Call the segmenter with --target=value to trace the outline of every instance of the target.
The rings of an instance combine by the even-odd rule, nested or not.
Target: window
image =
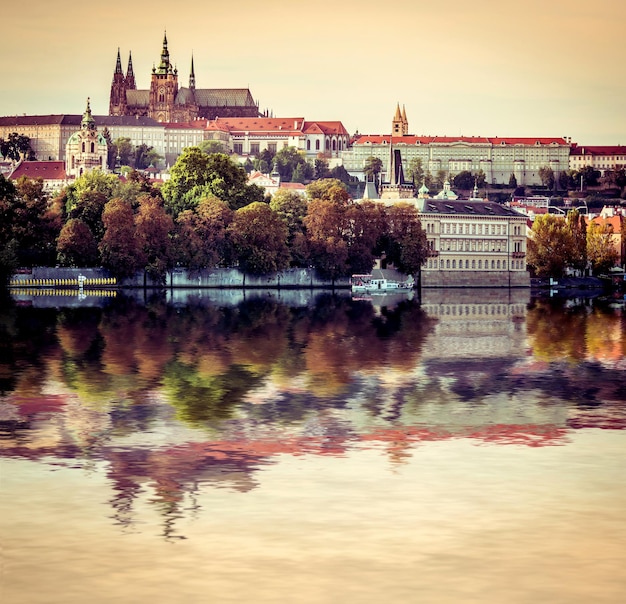
[[[268,143],[268,144],[267,148],[270,153],[275,154],[277,150],[277,146],[276,143]]]
[[[243,151],[242,147],[242,143],[234,143],[234,153],[238,155],[241,155]]]
[[[309,140],[307,140],[307,147],[306,145],[307,151],[309,151],[311,150],[311,141]]]
[[[250,153],[253,155],[258,155],[259,153],[259,143],[251,143],[250,148]]]
[[[315,147],[316,151],[319,151],[320,149],[320,143],[319,139],[315,141]]]

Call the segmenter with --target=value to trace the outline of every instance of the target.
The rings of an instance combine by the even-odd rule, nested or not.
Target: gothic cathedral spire
[[[126,90],[136,90],[136,84],[135,79],[132,62],[132,54],[130,51],[129,54],[128,65],[125,80]]]
[[[125,115],[126,107],[126,85],[121,63],[120,49],[118,47],[116,65],[111,85],[110,98],[109,115]]]
[[[192,53],[191,62],[191,68],[189,80],[189,87],[191,90],[195,90],[196,84],[194,66],[194,62],[193,55]]]

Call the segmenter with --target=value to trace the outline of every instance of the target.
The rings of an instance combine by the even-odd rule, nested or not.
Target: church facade
[[[119,49],[111,86],[109,112],[110,116],[129,116],[148,117],[160,122],[172,123],[181,122],[190,122],[199,118],[212,120],[218,117],[259,117],[259,108],[249,89],[204,89],[196,88],[194,62],[192,57],[188,87],[179,86],[177,68],[171,63],[169,54],[167,36],[164,35],[160,61],[152,70],[149,89],[137,89],[131,55],[129,57],[126,75],[123,71]]]

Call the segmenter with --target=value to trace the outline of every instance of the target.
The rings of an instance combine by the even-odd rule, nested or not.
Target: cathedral
[[[150,88],[146,90],[137,89],[130,53],[126,75],[123,73],[119,49],[111,87],[109,116],[131,116],[150,117],[159,122],[190,122],[199,118],[214,120],[218,117],[259,117],[259,106],[254,100],[249,89],[196,89],[193,56],[191,60],[191,67],[188,87],[178,87],[178,69],[171,64],[168,48],[167,35],[164,36],[159,65],[152,68]]]

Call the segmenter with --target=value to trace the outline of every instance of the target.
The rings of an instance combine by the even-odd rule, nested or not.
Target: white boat
[[[367,293],[389,293],[405,291],[411,291],[414,286],[413,278],[391,269],[373,269],[370,274],[355,274],[351,276],[351,286],[352,292]]]

